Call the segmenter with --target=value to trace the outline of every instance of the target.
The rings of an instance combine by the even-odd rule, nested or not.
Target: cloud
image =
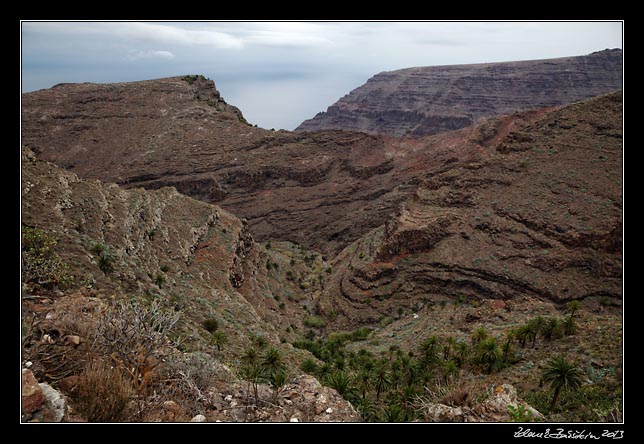
[[[244,46],[242,40],[227,33],[205,29],[188,29],[170,24],[131,22],[24,22],[23,31],[43,34],[65,36],[75,36],[79,35],[109,37],[133,41],[183,45],[200,45],[209,46],[219,49],[240,49]]]
[[[150,51],[131,51],[127,56],[128,59],[132,61],[141,60],[158,59],[167,60],[171,60],[177,58],[172,52],[163,50],[152,50]]]

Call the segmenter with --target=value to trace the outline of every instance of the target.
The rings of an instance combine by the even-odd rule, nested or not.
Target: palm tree
[[[452,337],[450,336],[445,339],[445,343],[443,347],[443,358],[446,362],[450,357],[454,347],[456,343],[456,340]]]
[[[564,335],[572,335],[576,333],[577,329],[577,324],[571,313],[564,321],[563,324]]]
[[[436,362],[437,358],[438,339],[437,336],[433,335],[424,340],[421,344],[421,350],[424,364],[427,365]]]
[[[279,392],[286,383],[288,378],[286,371],[282,368],[280,368],[270,373],[268,380],[274,391],[273,394],[273,400],[276,400]]]
[[[450,359],[443,364],[443,372],[445,383],[447,384],[455,378],[459,373],[459,369],[457,365],[454,360]]]
[[[362,417],[366,422],[370,422],[376,419],[376,414],[373,403],[368,398],[364,398],[357,403],[357,409],[360,413]]]
[[[548,319],[542,331],[543,338],[549,341],[556,338],[559,338],[562,332],[562,325],[558,318],[554,317]]]
[[[480,343],[479,348],[479,360],[482,364],[487,366],[487,374],[491,373],[495,366],[499,363],[501,356],[501,352],[500,348],[497,343],[496,338],[490,337]]]
[[[526,342],[532,337],[532,332],[533,334],[531,327],[528,325],[524,325],[516,329],[515,334],[515,335],[522,347],[525,347]]]
[[[477,329],[474,332],[472,336],[472,341],[474,344],[478,344],[487,339],[489,335],[485,327],[482,326]]]
[[[280,352],[277,348],[272,346],[267,349],[262,358],[261,363],[267,374],[270,374],[279,370],[282,366],[282,360]]]
[[[464,341],[458,341],[455,346],[456,360],[457,366],[462,367],[466,363],[467,357],[469,353],[468,343]]]
[[[528,324],[531,332],[532,346],[534,348],[536,344],[536,340],[538,336],[542,331],[546,323],[545,319],[541,316],[537,316],[537,317],[529,321]]]
[[[380,417],[383,422],[403,422],[407,421],[408,416],[406,411],[398,404],[390,404],[382,409]]]
[[[583,373],[577,365],[566,360],[564,356],[560,355],[549,360],[543,372],[542,377],[543,381],[549,384],[553,392],[553,397],[550,406],[550,410],[553,410],[562,390],[567,391],[572,391],[576,390],[581,386],[582,382]]]
[[[511,329],[506,332],[506,340],[502,347],[503,355],[503,360],[507,362],[509,354],[512,349],[512,347],[511,343],[516,337],[516,331],[513,329]]]
[[[329,386],[337,391],[343,398],[347,399],[354,391],[352,384],[352,378],[345,372],[341,370],[336,370],[327,377],[327,382]]]
[[[372,376],[370,371],[366,369],[362,369],[358,374],[356,378],[357,388],[361,391],[363,400],[365,399],[367,391],[371,389],[372,385],[371,380]]]
[[[379,400],[380,394],[387,390],[391,382],[391,378],[390,378],[387,370],[386,363],[381,361],[376,367],[375,372],[375,377],[374,384],[376,391],[376,399]]]
[[[577,300],[573,300],[573,301],[568,302],[566,306],[568,312],[571,318],[574,315],[577,310],[581,307],[581,303]]]
[[[221,351],[221,347],[229,342],[227,337],[223,332],[219,331],[216,331],[211,334],[211,345],[216,346],[218,351]]]

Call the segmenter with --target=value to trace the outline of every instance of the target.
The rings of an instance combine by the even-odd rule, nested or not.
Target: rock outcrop
[[[301,124],[295,131],[349,130],[381,135],[416,137],[462,128],[477,122],[480,118],[508,114],[518,110],[555,106],[575,102],[620,89],[622,78],[622,50],[609,49],[584,56],[529,61],[422,67],[379,73],[319,114]]]
[[[36,422],[59,422],[63,421],[67,411],[66,401],[63,395],[58,391],[46,383],[38,383],[30,369],[22,368],[22,383],[21,394],[22,398],[21,409],[21,418],[23,421]]]
[[[350,403],[343,398],[333,389],[321,385],[317,379],[309,375],[301,375],[294,378],[276,392],[272,391],[267,385],[259,384],[258,391],[261,398],[271,400],[257,405],[252,404],[252,395],[247,392],[246,384],[238,384],[224,393],[219,394],[221,400],[216,411],[211,412],[208,420],[212,422],[249,422],[362,422],[361,416]],[[251,400],[250,406],[247,400],[248,396]]]
[[[479,404],[473,405],[466,404],[459,406],[443,404],[439,402],[434,403],[428,402],[422,406],[425,422],[509,422],[513,420],[510,412],[514,409],[523,409],[524,415],[532,421],[541,420],[545,417],[530,405],[517,398],[517,390],[511,385],[507,384],[503,384],[497,386],[489,397]]]

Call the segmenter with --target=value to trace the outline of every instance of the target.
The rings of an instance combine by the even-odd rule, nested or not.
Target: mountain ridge
[[[621,89],[622,53],[621,49],[606,49],[588,55],[537,60],[416,67],[378,73],[361,86],[341,98],[326,110],[299,125],[294,131],[315,131],[335,129],[361,131],[371,134],[418,137],[456,129],[476,123],[479,118],[507,114],[522,109],[560,105],[586,99],[596,95]]]

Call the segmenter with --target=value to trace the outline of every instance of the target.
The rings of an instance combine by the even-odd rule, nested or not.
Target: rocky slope
[[[251,232],[257,240],[275,239],[292,241],[328,254],[334,254],[366,232],[382,223],[402,198],[398,186],[423,171],[437,168],[445,163],[478,155],[478,145],[467,140],[473,130],[420,140],[399,140],[338,131],[315,133],[272,132],[247,125],[237,109],[223,102],[212,81],[199,79],[190,83],[185,76],[151,81],[116,84],[67,84],[23,95],[22,133],[23,143],[41,158],[55,163],[83,177],[118,183],[126,187],[142,186],[151,189],[172,186],[182,193],[218,205],[248,220]]]
[[[158,303],[181,316],[172,337],[180,341],[185,360],[194,355],[196,360],[212,367],[218,390],[228,391],[239,378],[239,360],[244,351],[262,337],[262,343],[280,347],[291,378],[297,376],[297,363],[308,354],[282,344],[302,323],[306,311],[297,298],[287,297],[299,289],[298,283],[279,278],[279,272],[266,264],[287,263],[299,255],[273,248],[269,251],[254,242],[246,224],[220,208],[185,196],[168,187],[153,191],[138,188],[126,190],[117,185],[81,179],[75,174],[38,159],[27,149],[22,150],[23,289],[22,293],[23,363],[42,385],[48,383],[72,395],[77,380],[89,358],[98,353],[94,340],[96,324],[113,301],[124,299]],[[334,399],[329,405],[337,414],[323,416],[337,420],[354,420],[359,417],[347,402]],[[227,341],[215,348],[204,325],[205,320],[213,320]],[[33,419],[42,402],[36,406],[27,405],[24,420]],[[270,420],[256,408],[246,420]],[[305,275],[308,268],[298,262],[292,268]],[[210,409],[217,402],[218,392],[208,396]],[[27,249],[40,243],[43,248],[35,255]],[[196,414],[184,405],[182,415]],[[317,420],[315,411],[306,420]],[[42,252],[54,250],[54,256]]]
[[[606,298],[621,303],[622,267],[622,111],[621,92],[544,112],[524,113],[489,121],[481,130],[485,152],[477,161],[449,164],[440,170],[421,176],[415,189],[392,218],[345,249],[333,262],[333,272],[319,301],[321,311],[341,325],[372,324],[402,308],[406,309],[453,300],[513,299],[526,296],[554,302]]]
[[[322,112],[301,124],[295,131],[349,130],[382,135],[417,137],[461,128],[477,122],[479,118],[512,113],[517,110],[552,106],[575,102],[601,94],[621,89],[622,71],[622,51],[617,49],[596,52],[585,56],[529,61],[410,68],[378,74]]]

